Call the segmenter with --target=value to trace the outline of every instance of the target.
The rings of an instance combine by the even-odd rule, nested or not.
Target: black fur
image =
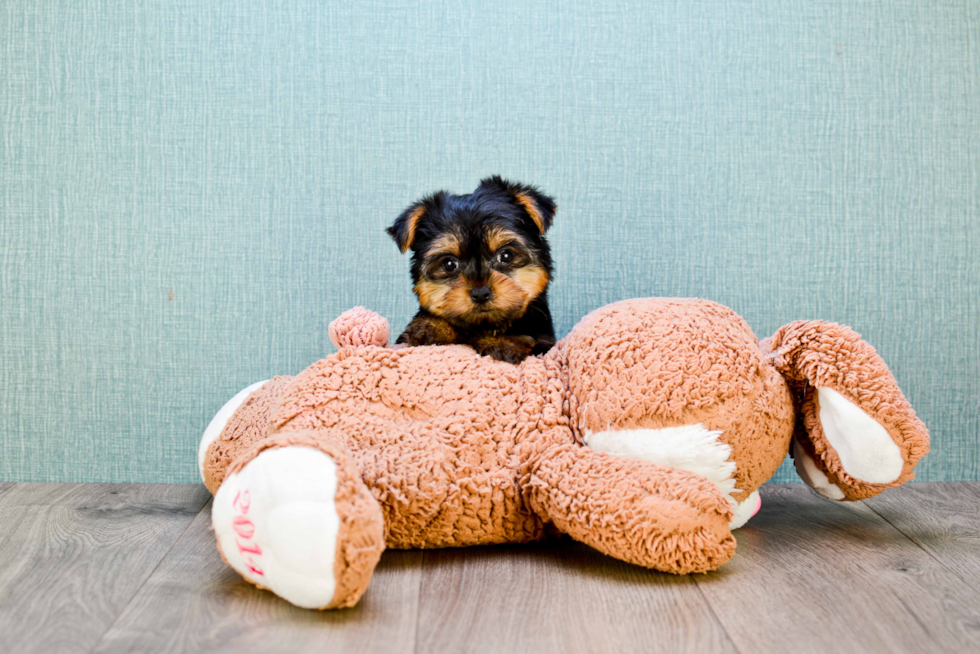
[[[522,268],[531,267],[543,269],[550,280],[553,274],[553,261],[544,233],[552,225],[556,208],[555,201],[534,187],[506,181],[498,176],[483,179],[475,191],[466,195],[455,195],[442,191],[428,196],[408,207],[387,231],[401,250],[412,249],[411,278],[417,290],[420,280],[432,284],[465,283],[478,286],[486,282],[494,270],[510,276]],[[455,342],[470,344],[483,353],[505,360],[518,361],[528,354],[546,352],[556,340],[545,287],[530,301],[523,313],[487,316],[479,311],[438,315],[423,306],[397,341],[416,345]],[[488,233],[501,228],[519,235],[522,243],[511,253],[514,258],[512,267],[505,265],[497,258],[504,247],[493,253],[488,242]],[[449,234],[460,246],[456,270],[450,273],[429,256],[434,242]]]

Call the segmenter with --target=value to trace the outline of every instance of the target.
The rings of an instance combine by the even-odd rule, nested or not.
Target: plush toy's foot
[[[753,517],[757,514],[761,507],[762,502],[758,490],[751,493],[741,502],[736,506],[733,517],[729,524],[729,528],[733,530],[743,526]]]
[[[306,439],[273,436],[244,464],[231,471],[214,497],[212,519],[219,549],[224,559],[247,580],[260,587],[266,588],[295,605],[306,608],[335,608],[354,605],[365,590],[384,545],[384,531],[380,507],[364,486],[345,453],[334,447],[315,442],[315,435]]]
[[[339,520],[335,504],[337,466],[326,454],[312,448],[283,448],[262,452],[239,473],[228,477],[214,498],[212,517],[219,548],[225,560],[237,571],[254,584],[267,588],[292,603],[305,608],[325,607],[331,603],[336,589],[335,565]]]

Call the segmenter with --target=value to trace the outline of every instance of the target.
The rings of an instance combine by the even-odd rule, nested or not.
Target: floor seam
[[[695,586],[716,622],[722,629],[722,631],[731,644],[733,648],[738,654],[742,654],[742,653],[732,636],[728,631],[715,610],[711,602],[698,582],[696,578],[692,576],[691,581]]]
[[[113,629],[115,625],[124,614],[142,589],[157,571],[162,563],[167,559],[176,546],[182,539],[193,524],[200,516],[203,511],[208,507],[211,502],[212,498],[208,497],[202,506],[177,537],[171,547],[166,551],[132,595],[103,633],[99,637],[88,651],[88,654],[92,654],[108,633]]]
[[[929,556],[933,560],[939,564],[940,566],[969,587],[973,586],[973,582],[965,578],[955,569],[948,566],[945,562],[907,533],[872,506],[865,504],[869,509],[902,535],[904,537]]]
[[[421,594],[422,586],[424,581],[425,569],[426,550],[421,550],[420,565],[420,573],[416,599],[416,621],[415,630],[413,636],[413,646],[412,651],[416,654],[418,654],[419,642],[419,634],[421,619]]]

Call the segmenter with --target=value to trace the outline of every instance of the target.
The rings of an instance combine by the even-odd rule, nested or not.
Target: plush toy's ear
[[[552,225],[557,207],[555,201],[535,187],[527,185],[510,182],[496,175],[482,180],[479,188],[495,188],[505,191],[510,194],[514,201],[523,208],[543,235]]]
[[[904,396],[884,362],[871,346],[852,330],[842,325],[820,321],[798,321],[782,327],[771,337],[762,341],[759,346],[767,360],[783,375],[796,398],[802,418],[802,428],[795,434],[792,452],[799,475],[819,494],[829,499],[854,501],[872,497],[887,488],[898,486],[914,477],[913,467],[929,450],[929,433]]]
[[[443,190],[416,202],[403,211],[391,226],[386,230],[396,243],[403,254],[413,245],[417,229],[420,222],[430,211],[437,210],[442,206],[446,194]]]

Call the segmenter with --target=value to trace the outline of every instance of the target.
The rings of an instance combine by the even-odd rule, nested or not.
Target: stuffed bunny
[[[483,357],[465,345],[391,348],[386,319],[358,307],[331,323],[330,334],[339,351],[292,377],[280,377],[246,388],[221,409],[204,433],[199,455],[202,477],[213,495],[213,525],[222,557],[247,580],[305,608],[353,607],[365,591],[384,548],[431,548],[534,541],[561,532],[615,558],[677,575],[716,569],[732,557],[736,543],[732,533],[760,508],[759,490],[791,452],[803,481],[831,500],[862,500],[913,478],[912,468],[929,449],[929,436],[874,349],[847,327],[820,321],[791,322],[760,344],[744,321],[728,308],[703,300],[641,299],[613,303],[590,314],[549,352],[514,365]]]

